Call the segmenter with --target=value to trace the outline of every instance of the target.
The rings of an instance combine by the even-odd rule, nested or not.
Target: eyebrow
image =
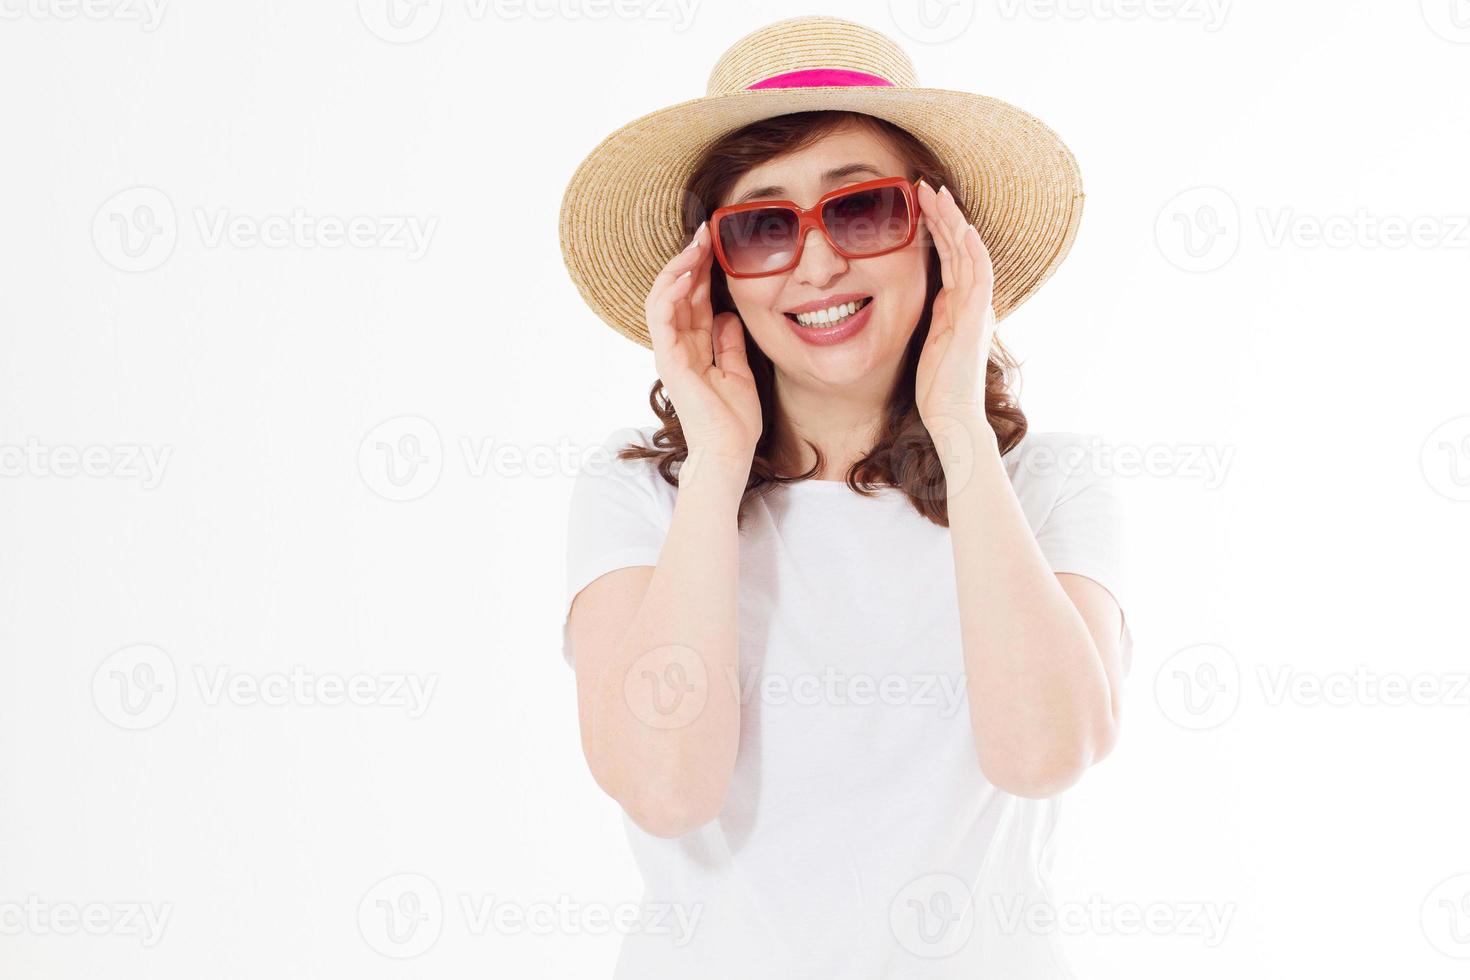
[[[824,186],[859,173],[870,173],[876,177],[887,176],[871,165],[864,163],[853,163],[829,170],[822,174],[822,182]],[[730,203],[733,205],[743,203],[749,200],[776,197],[786,193],[786,189],[779,185],[769,185],[749,190]]]

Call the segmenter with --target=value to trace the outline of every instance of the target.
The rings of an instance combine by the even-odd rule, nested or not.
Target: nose
[[[836,252],[819,229],[811,227],[803,244],[801,259],[793,274],[797,282],[823,288],[847,270],[848,260]]]

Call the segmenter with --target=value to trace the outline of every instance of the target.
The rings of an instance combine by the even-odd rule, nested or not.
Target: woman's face
[[[836,253],[818,229],[808,231],[799,264],[789,272],[754,278],[727,278],[728,290],[749,333],[788,381],[806,380],[831,387],[888,377],[897,366],[922,311],[924,300],[927,233],[921,218],[919,232],[907,247],[874,258],[848,259]],[[751,189],[778,187],[753,199],[786,199],[808,208],[828,191],[878,178],[907,174],[903,162],[877,135],[865,128],[855,126],[834,132],[802,150],[769,161],[743,174],[720,205],[737,202]],[[861,327],[849,336],[824,343],[819,330],[800,325],[789,313],[818,306],[823,308],[869,297],[869,310],[859,312]],[[843,173],[832,178],[827,172],[842,169]]]

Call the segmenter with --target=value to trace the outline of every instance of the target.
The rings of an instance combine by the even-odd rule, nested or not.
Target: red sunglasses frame
[[[818,228],[831,248],[846,259],[856,259],[880,256],[901,249],[912,242],[918,229],[919,211],[916,195],[917,183],[895,175],[835,189],[825,194],[810,208],[803,208],[789,200],[757,200],[715,209],[710,218],[710,236],[717,259],[727,275],[734,278],[756,278],[788,272],[799,264],[809,229]],[[822,218],[822,210],[833,200],[847,195],[887,187],[898,187],[904,195],[909,217],[909,227],[902,242],[876,252],[850,253],[837,244]],[[733,271],[724,250],[718,227],[723,218],[743,212],[774,208],[785,209],[795,213],[798,221],[796,246],[791,261],[781,268],[755,272],[742,273]]]

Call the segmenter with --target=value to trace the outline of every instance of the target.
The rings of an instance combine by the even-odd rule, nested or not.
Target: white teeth
[[[807,313],[796,314],[795,318],[802,326],[816,326],[829,325],[846,318],[856,312],[859,307],[860,303],[855,301],[827,308],[828,309]]]

